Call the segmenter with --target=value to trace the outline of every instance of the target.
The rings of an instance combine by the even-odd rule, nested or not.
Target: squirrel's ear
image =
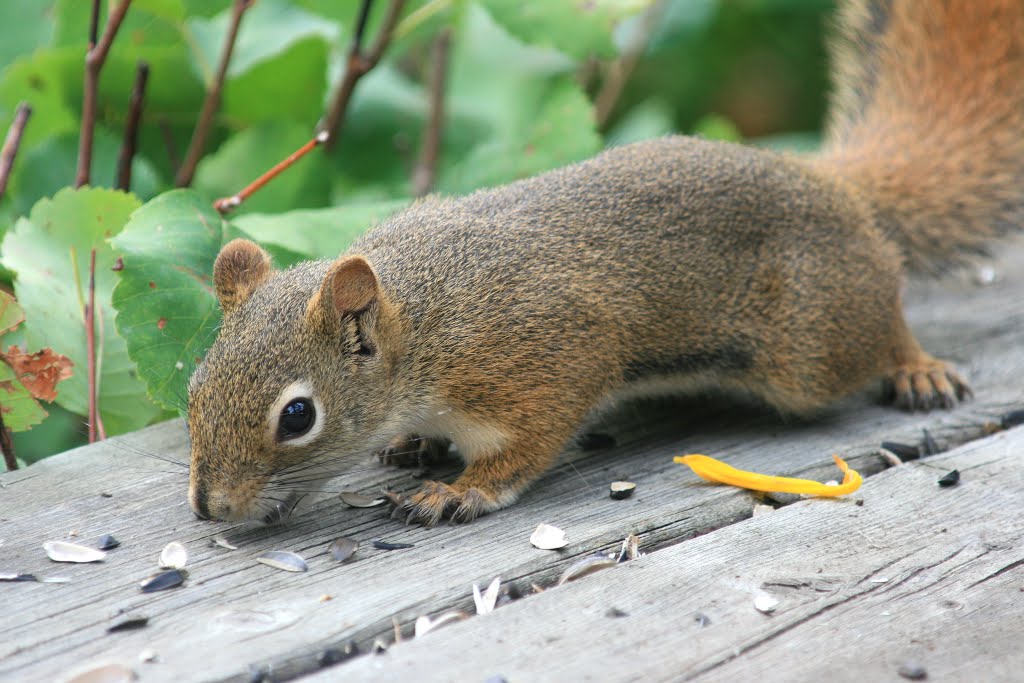
[[[213,277],[215,292],[223,312],[226,316],[244,302],[254,290],[270,276],[272,270],[270,256],[261,248],[253,242],[243,239],[234,239],[222,248],[215,261],[213,272]]]
[[[367,260],[361,255],[342,256],[331,264],[320,288],[310,300],[307,309],[307,315],[329,324],[345,316],[359,313],[370,307],[379,298],[379,285],[377,277]]]

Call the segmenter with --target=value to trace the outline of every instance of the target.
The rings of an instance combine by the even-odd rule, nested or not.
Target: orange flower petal
[[[833,456],[837,465],[845,473],[842,483],[836,486],[826,485],[816,481],[796,478],[772,476],[736,469],[718,460],[704,455],[691,454],[674,458],[674,462],[687,465],[699,476],[705,480],[757,491],[802,494],[826,497],[834,497],[852,493],[860,487],[862,479],[858,472],[849,468],[845,461],[837,456]]]

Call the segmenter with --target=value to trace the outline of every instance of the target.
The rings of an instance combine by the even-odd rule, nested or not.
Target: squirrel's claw
[[[887,399],[903,410],[912,411],[918,410],[927,411],[936,408],[950,409],[973,394],[968,384],[949,363],[925,355],[918,363],[904,365],[898,368],[886,378],[885,391]]]
[[[426,481],[416,492],[409,496],[393,493],[388,493],[388,498],[395,507],[392,513],[392,518],[404,520],[407,524],[419,524],[429,527],[435,525],[445,518],[457,523],[466,523],[497,507],[494,501],[479,489],[473,488],[460,492],[452,486],[442,482]]]

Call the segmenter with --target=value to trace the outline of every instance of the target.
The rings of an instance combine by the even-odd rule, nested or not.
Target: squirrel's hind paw
[[[421,524],[429,527],[435,525],[443,519],[449,519],[454,522],[461,523],[469,522],[481,515],[499,508],[497,502],[479,489],[471,488],[461,493],[450,485],[435,481],[426,481],[415,493],[406,497],[395,494],[389,494],[389,498],[395,507],[391,517],[403,520],[410,524]]]
[[[884,392],[887,401],[904,410],[913,411],[917,410],[928,411],[934,408],[952,409],[958,402],[974,395],[968,384],[950,364],[923,353],[918,361],[900,366],[886,377],[884,384]]]

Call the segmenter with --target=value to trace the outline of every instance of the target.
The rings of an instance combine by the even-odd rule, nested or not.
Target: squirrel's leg
[[[929,410],[934,407],[950,408],[973,394],[968,383],[961,377],[950,363],[937,359],[925,352],[908,328],[900,312],[897,316],[897,326],[893,331],[892,362],[885,375],[885,398],[904,410]]]
[[[426,481],[414,494],[407,496],[390,495],[396,507],[393,516],[411,523],[433,526],[443,519],[448,518],[455,522],[468,522],[483,514],[503,508],[514,502],[524,489],[552,465],[560,451],[561,441],[538,439],[536,435],[523,435],[512,439],[498,454],[473,456],[459,478],[450,485],[436,481]]]
[[[450,442],[446,439],[423,437],[413,434],[396,437],[384,448],[378,452],[378,458],[382,464],[399,467],[421,467],[442,461],[448,453]]]

